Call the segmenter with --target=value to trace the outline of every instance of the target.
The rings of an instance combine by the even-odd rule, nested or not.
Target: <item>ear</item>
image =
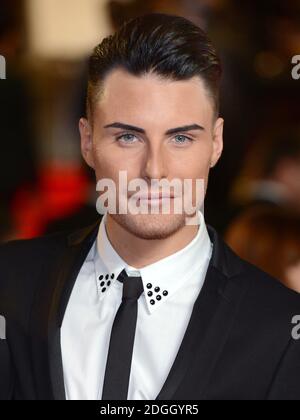
[[[79,128],[81,140],[81,152],[83,157],[85,161],[91,168],[95,169],[93,152],[92,131],[91,126],[89,122],[86,118],[81,118],[79,121]]]
[[[211,167],[215,166],[222,154],[223,148],[223,133],[224,119],[222,118],[218,118],[214,124],[213,133],[213,149],[211,161]]]

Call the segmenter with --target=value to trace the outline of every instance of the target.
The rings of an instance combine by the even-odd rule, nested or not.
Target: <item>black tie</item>
[[[102,400],[127,400],[130,373],[135,333],[137,317],[137,311],[138,305],[137,301],[143,291],[142,277],[129,277],[124,269],[116,279],[123,283],[123,289],[122,302],[119,307],[115,317],[111,332],[109,348],[107,359],[103,385]]]

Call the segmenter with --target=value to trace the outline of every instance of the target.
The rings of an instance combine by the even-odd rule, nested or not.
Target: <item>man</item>
[[[203,180],[206,192],[209,172],[221,156],[223,119],[218,117],[218,93],[220,65],[214,49],[203,31],[184,18],[161,14],[150,14],[127,22],[116,34],[105,39],[95,49],[89,63],[87,118],[80,119],[81,146],[84,159],[95,171],[97,182],[108,178],[121,192],[119,174],[125,171],[128,181],[143,180],[150,189],[137,191],[139,207],[159,209],[156,213],[115,212],[107,208],[100,222],[77,232],[55,234],[42,238],[8,243],[0,249],[1,283],[0,312],[5,320],[5,340],[0,341],[1,399],[92,399],[115,400],[138,399],[150,400],[215,399],[300,399],[300,350],[292,321],[300,312],[299,296],[235,255],[222,241],[214,229],[206,225],[197,192],[197,180]],[[152,181],[175,180],[193,180],[190,197],[198,223],[188,223],[193,216],[188,206],[180,213],[175,210],[176,192],[153,194]],[[134,196],[128,188],[127,196],[115,194],[118,206]],[[163,213],[166,201],[172,204],[169,213]]]

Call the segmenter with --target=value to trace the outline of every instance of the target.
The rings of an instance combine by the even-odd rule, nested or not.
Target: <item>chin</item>
[[[185,226],[185,214],[139,214],[135,215],[125,214],[111,214],[111,217],[122,227],[127,231],[137,237],[144,239],[154,240],[157,239],[166,239],[174,234]]]

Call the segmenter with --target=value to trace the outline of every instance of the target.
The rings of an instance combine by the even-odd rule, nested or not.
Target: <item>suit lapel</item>
[[[67,246],[64,246],[63,251],[59,249],[51,255],[48,256],[48,261],[56,261],[55,268],[49,272],[49,267],[44,266],[42,277],[46,280],[41,282],[41,286],[37,293],[32,312],[31,321],[31,348],[33,356],[32,360],[34,375],[36,379],[36,392],[39,399],[44,399],[65,400],[65,396],[60,336],[60,330],[65,312],[76,278],[97,235],[99,222],[90,227],[77,232],[69,236]]]
[[[203,287],[195,302],[190,320],[179,350],[168,376],[156,400],[199,399],[199,395],[204,399],[206,386],[223,348],[236,315],[239,304],[245,292],[242,281],[233,281],[233,277],[238,276],[243,269],[239,259],[232,256],[232,252],[218,236],[214,229],[208,226],[209,235],[214,246],[211,260],[208,269]]]

